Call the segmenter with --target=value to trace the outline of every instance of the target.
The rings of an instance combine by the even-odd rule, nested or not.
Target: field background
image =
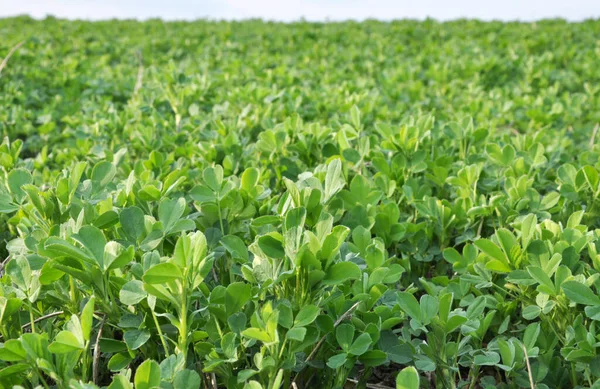
[[[535,388],[599,387],[600,372],[599,336],[600,288],[600,134],[600,21],[572,23],[557,19],[530,23],[470,21],[262,22],[72,21],[18,17],[0,19],[0,54],[5,60],[0,71],[0,252],[2,259],[0,290],[0,387],[132,387],[260,389],[372,387],[425,388]]]

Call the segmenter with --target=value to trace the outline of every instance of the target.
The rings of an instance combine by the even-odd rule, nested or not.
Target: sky
[[[422,19],[430,17],[440,20],[449,20],[466,17],[487,20],[516,20],[529,21],[559,17],[572,21],[578,21],[590,18],[600,18],[600,0],[362,0],[182,0],[0,0],[0,17],[27,14],[38,19],[50,15],[62,18],[95,20],[116,18],[125,19],[145,19],[157,17],[167,20],[222,19],[229,20],[255,18],[282,21],[294,21],[302,18],[313,21],[340,20],[363,20],[369,18],[384,20],[409,18],[414,19]]]

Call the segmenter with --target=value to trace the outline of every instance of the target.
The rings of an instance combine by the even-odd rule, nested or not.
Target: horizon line
[[[357,23],[372,22],[388,23],[401,22],[422,22],[431,21],[439,23],[449,23],[461,21],[469,21],[485,23],[515,23],[528,24],[542,22],[561,21],[572,24],[600,21],[600,15],[581,18],[566,18],[563,16],[559,16],[536,18],[506,18],[508,19],[472,17],[464,16],[445,19],[442,19],[431,16],[417,17],[403,17],[384,19],[375,17],[353,18],[349,18],[339,19],[327,17],[323,18],[308,18],[303,16],[293,19],[282,19],[258,17],[243,17],[221,18],[207,16],[203,16],[190,18],[176,18],[156,16],[144,17],[118,17],[102,18],[78,17],[59,16],[48,13],[42,17],[37,17],[25,13],[0,16],[0,20],[24,18],[29,18],[38,21],[42,21],[50,19],[65,21],[89,22],[130,21],[141,23],[152,21],[161,21],[165,23],[224,22],[257,22],[286,24],[309,23],[348,23],[353,22]]]

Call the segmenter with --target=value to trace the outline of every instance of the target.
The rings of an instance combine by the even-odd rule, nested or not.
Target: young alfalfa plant
[[[266,23],[260,21],[168,23],[159,20],[90,22],[18,18],[0,19],[0,243],[0,357],[0,387],[125,388],[291,389],[360,387],[556,388],[597,386],[600,379],[598,337],[600,163],[597,52],[598,22],[539,21],[534,24],[461,20],[456,22]]]

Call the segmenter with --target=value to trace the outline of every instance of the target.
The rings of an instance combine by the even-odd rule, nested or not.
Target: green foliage
[[[567,388],[600,386],[600,198],[600,75],[597,64],[600,23],[594,20],[573,24],[554,19],[531,24],[468,21],[423,21],[320,23],[109,21],[95,23],[21,17],[0,20],[0,56],[24,40],[0,74],[0,254],[4,260],[0,266],[0,388],[169,388],[286,389],[368,387],[376,383],[399,388]]]

